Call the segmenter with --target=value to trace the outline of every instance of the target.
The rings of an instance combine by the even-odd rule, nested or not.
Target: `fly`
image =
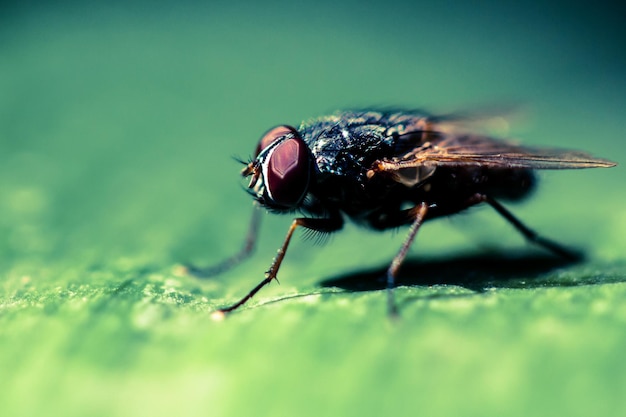
[[[451,117],[437,117],[410,111],[345,111],[302,123],[299,128],[283,125],[269,130],[259,140],[254,157],[240,173],[249,180],[248,191],[255,200],[255,207],[245,245],[239,253],[213,268],[203,269],[189,267],[190,272],[205,276],[217,274],[237,264],[251,254],[256,240],[260,217],[260,206],[273,213],[302,214],[293,219],[282,245],[261,282],[239,301],[218,311],[221,315],[234,311],[248,301],[263,287],[275,279],[295,229],[304,228],[316,233],[327,234],[340,230],[346,218],[360,225],[381,231],[409,225],[409,232],[386,272],[388,312],[393,315],[398,314],[393,292],[398,272],[423,222],[440,217],[456,214],[472,206],[485,203],[492,207],[529,241],[563,257],[574,259],[577,255],[559,244],[539,235],[526,226],[501,204],[500,200],[517,201],[527,196],[536,183],[534,169],[570,169],[612,167],[616,163],[579,151],[525,146],[463,130],[461,121]]]

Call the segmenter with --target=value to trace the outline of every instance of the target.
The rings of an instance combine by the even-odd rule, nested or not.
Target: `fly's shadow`
[[[529,288],[559,286],[572,286],[596,284],[592,277],[582,278],[557,273],[559,269],[580,263],[582,259],[575,260],[530,253],[513,256],[497,253],[487,254],[464,254],[451,257],[422,260],[408,260],[403,264],[396,286],[418,286],[451,285],[460,286],[479,293],[491,288]],[[336,287],[355,292],[386,289],[386,267],[353,272],[324,280],[319,285],[323,287]]]

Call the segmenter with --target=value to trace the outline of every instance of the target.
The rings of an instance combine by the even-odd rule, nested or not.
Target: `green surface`
[[[420,232],[401,286],[397,291],[402,318],[394,323],[385,316],[385,295],[375,277],[398,249],[405,233],[374,234],[349,225],[322,247],[295,238],[279,275],[281,284],[268,286],[244,310],[218,323],[210,318],[215,308],[236,300],[260,280],[288,228],[288,217],[266,216],[255,258],[218,278],[202,281],[175,273],[181,261],[212,264],[235,252],[242,243],[251,211],[250,198],[242,191],[234,155],[247,158],[264,130],[278,123],[292,123],[340,108],[372,105],[418,107],[447,111],[516,100],[528,105],[527,119],[514,124],[510,134],[528,143],[581,148],[624,164],[625,57],[618,14],[556,5],[507,8],[496,3],[481,10],[441,6],[363,3],[255,6],[175,6],[159,4],[5,7],[0,14],[0,414],[4,416],[156,416],[337,415],[626,416],[626,219],[623,169],[542,173],[543,184],[530,202],[510,207],[519,217],[546,235],[588,252],[586,263],[561,264],[528,247],[510,226],[486,208],[426,225]],[[483,255],[492,246],[507,255]]]

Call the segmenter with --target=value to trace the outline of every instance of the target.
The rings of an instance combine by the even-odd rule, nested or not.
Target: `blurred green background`
[[[295,238],[280,273],[281,284],[264,289],[246,309],[222,322],[213,322],[209,314],[218,306],[234,301],[260,280],[291,222],[288,217],[266,216],[254,259],[211,281],[176,275],[176,265],[189,260],[205,266],[217,262],[241,247],[251,211],[250,197],[243,192],[233,156],[248,158],[264,130],[344,108],[369,106],[423,107],[435,113],[512,103],[523,103],[523,119],[509,133],[526,143],[581,148],[622,163],[625,161],[626,50],[622,15],[608,3],[541,2],[506,5],[490,0],[479,7],[459,2],[60,2],[49,6],[45,1],[0,5],[0,413],[4,416],[463,415],[626,415],[626,196],[623,169],[541,173],[543,182],[531,202],[511,207],[520,218],[546,235],[587,251],[588,261],[572,266],[546,261],[489,208],[428,224],[421,230],[411,256],[421,262],[404,270],[403,281],[420,284],[420,271],[431,270],[427,285],[404,285],[398,291],[402,320],[390,322],[385,315],[385,296],[375,278],[391,259],[405,236],[400,233],[377,234],[349,225],[322,247]],[[483,253],[497,247],[513,259],[493,258],[497,272]]]

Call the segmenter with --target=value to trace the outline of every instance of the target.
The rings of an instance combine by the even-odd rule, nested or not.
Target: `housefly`
[[[340,230],[346,218],[365,227],[381,231],[408,225],[408,233],[398,252],[389,265],[386,275],[389,313],[396,314],[393,291],[397,274],[418,231],[424,221],[458,213],[472,206],[485,203],[492,207],[530,241],[560,256],[571,258],[577,256],[560,245],[539,235],[526,226],[501,204],[500,200],[517,201],[528,195],[536,181],[534,169],[570,169],[612,167],[615,163],[583,152],[550,148],[528,147],[465,130],[463,120],[451,116],[439,117],[411,111],[344,111],[302,123],[298,128],[285,125],[275,127],[266,132],[258,142],[254,156],[241,171],[241,175],[249,180],[247,189],[255,201],[255,208],[245,245],[238,254],[213,268],[201,269],[189,266],[190,272],[200,275],[212,275],[234,266],[250,254],[254,246],[260,219],[259,207],[274,213],[301,214],[293,219],[282,245],[261,282],[239,301],[218,311],[222,315],[237,309],[249,300],[263,287],[275,279],[295,229],[302,228],[324,235]]]

